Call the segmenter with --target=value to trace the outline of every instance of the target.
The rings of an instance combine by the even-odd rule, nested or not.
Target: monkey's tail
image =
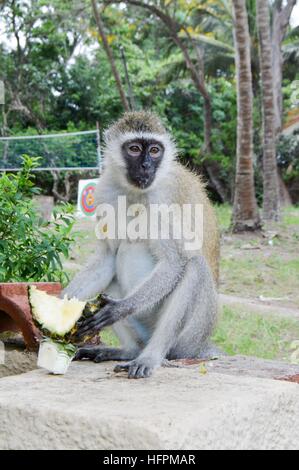
[[[183,364],[179,363],[174,360],[170,360],[164,359],[163,364],[162,362],[162,367],[177,368],[181,368],[186,367]]]
[[[211,342],[207,342],[203,347],[198,357],[190,358],[183,358],[171,360],[165,358],[162,364],[163,367],[178,368],[183,368],[187,366],[198,364],[213,360],[217,360],[220,357],[226,355],[223,351]]]
[[[173,368],[185,368],[189,366],[195,365],[207,362],[213,360],[215,360],[215,358],[211,359],[212,358],[204,358],[206,359],[200,358],[181,358],[183,359],[169,360],[165,359],[162,364],[162,367]]]

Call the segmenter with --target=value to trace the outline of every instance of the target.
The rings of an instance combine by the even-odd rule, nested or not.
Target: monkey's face
[[[162,143],[154,139],[136,138],[138,139],[127,140],[122,146],[122,155],[125,161],[127,170],[127,177],[130,183],[142,189],[148,188],[153,182],[155,178],[157,170],[163,158],[165,149]]]

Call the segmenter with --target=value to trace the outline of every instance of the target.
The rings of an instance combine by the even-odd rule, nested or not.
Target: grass
[[[262,295],[266,297],[275,298],[280,298],[292,301],[295,306],[299,306],[299,294],[298,290],[299,278],[299,258],[289,260],[283,259],[279,256],[275,255],[265,256],[261,252],[258,257],[248,252],[243,255],[230,258],[222,258],[221,263],[221,274],[225,287],[224,292],[247,297],[257,297]]]
[[[299,207],[289,207],[284,209],[283,214],[282,224],[285,226],[299,225]]]
[[[108,346],[114,347],[118,347],[119,345],[119,341],[115,334],[114,333],[110,328],[105,328],[107,329],[102,330],[100,334],[102,341]]]
[[[245,309],[224,306],[223,310],[213,337],[213,341],[224,351],[230,355],[240,354],[267,359],[277,359],[289,361],[292,352],[290,348],[292,341],[299,339],[299,322],[296,320],[270,315],[265,316],[261,314],[246,311]]]
[[[231,223],[232,209],[230,205],[228,204],[222,204],[220,205],[218,204],[214,206],[215,208],[216,214],[218,221],[221,232],[229,229]]]

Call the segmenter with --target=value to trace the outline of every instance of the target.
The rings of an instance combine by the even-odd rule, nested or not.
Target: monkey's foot
[[[130,379],[147,378],[151,376],[155,367],[154,366],[150,360],[146,359],[138,359],[138,358],[134,360],[124,364],[119,364],[114,368],[114,372],[118,373],[120,372],[127,371],[128,373],[128,378]]]

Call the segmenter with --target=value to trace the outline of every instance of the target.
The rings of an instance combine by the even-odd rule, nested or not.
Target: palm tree
[[[270,16],[268,0],[257,0],[257,11],[256,15],[259,38],[261,82],[262,92],[263,124],[263,216],[264,220],[279,220],[279,187],[277,163],[276,157],[275,132],[274,96],[273,85],[271,36],[270,27]]]
[[[282,91],[282,79],[283,57],[282,44],[288,28],[290,19],[293,9],[296,4],[296,0],[288,0],[284,3],[283,0],[275,0],[272,9],[272,33],[271,38],[272,56],[273,78],[274,106],[274,121],[276,135],[280,133],[282,129],[283,102]]]
[[[237,162],[233,211],[233,219],[232,223],[234,231],[257,230],[260,226],[260,221],[255,192],[253,160],[253,101],[250,50],[250,40],[246,4],[246,0],[233,0],[234,30],[234,38],[236,53],[235,58],[237,78],[238,112],[237,147]]]

